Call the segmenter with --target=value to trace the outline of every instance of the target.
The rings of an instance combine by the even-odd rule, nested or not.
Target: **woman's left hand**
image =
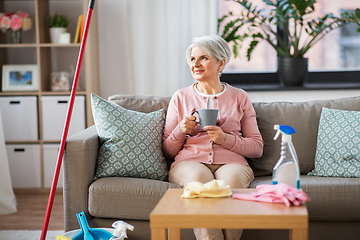
[[[226,134],[224,133],[220,127],[216,126],[206,126],[203,128],[207,131],[208,135],[213,142],[220,145],[224,143],[226,138]]]

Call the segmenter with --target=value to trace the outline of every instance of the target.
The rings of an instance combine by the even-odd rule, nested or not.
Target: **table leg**
[[[166,240],[166,229],[164,228],[151,228],[151,240]]]
[[[177,228],[169,228],[168,231],[168,239],[171,240],[181,240],[181,229]]]
[[[290,240],[308,240],[308,229],[290,229],[289,234],[290,232]]]

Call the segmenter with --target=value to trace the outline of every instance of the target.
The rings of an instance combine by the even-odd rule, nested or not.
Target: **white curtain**
[[[178,89],[191,85],[193,81],[185,57],[185,52],[193,37],[199,37],[205,35],[212,35],[217,33],[217,0],[102,0],[97,2],[99,37],[100,71],[100,95],[105,98],[111,95],[123,93],[128,94],[134,94],[164,96],[170,96]]]
[[[16,212],[17,212],[17,204],[15,195],[13,191],[10,173],[9,165],[8,160],[5,143],[3,127],[2,122],[1,111],[0,113],[0,167],[0,215],[9,214]]]

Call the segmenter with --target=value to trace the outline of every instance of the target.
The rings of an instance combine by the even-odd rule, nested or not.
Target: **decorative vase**
[[[308,74],[308,58],[282,58],[278,57],[278,68],[277,72],[281,83],[285,86],[303,86],[307,78]]]
[[[21,31],[19,30],[15,30],[17,31],[11,31],[10,38],[10,42],[13,44],[20,44],[22,42],[21,37]]]
[[[61,33],[65,33],[67,32],[67,28],[59,27],[52,27],[54,28],[50,28],[50,35],[51,43],[59,44],[60,42],[60,35]]]

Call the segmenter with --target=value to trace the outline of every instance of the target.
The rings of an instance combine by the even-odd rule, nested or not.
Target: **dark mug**
[[[197,109],[199,110],[192,111],[191,114],[192,116],[194,113],[198,113],[199,117],[199,122],[196,122],[200,124],[202,130],[206,130],[203,128],[206,126],[215,126],[216,124],[217,117],[218,111],[217,109]]]

